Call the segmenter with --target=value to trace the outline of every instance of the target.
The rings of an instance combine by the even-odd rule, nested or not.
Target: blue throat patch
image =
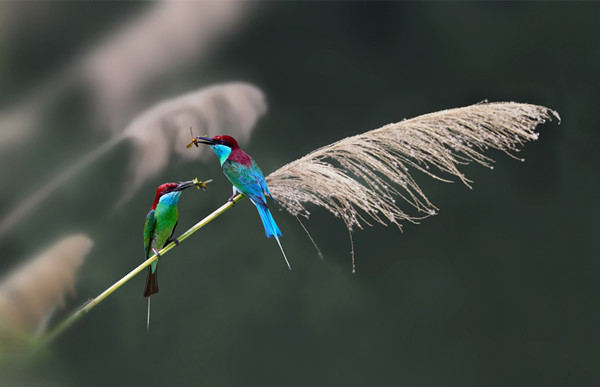
[[[230,155],[232,150],[230,147],[223,145],[211,145],[211,147],[218,157],[220,161],[221,166],[229,156]]]
[[[176,192],[171,192],[167,194],[161,196],[159,200],[159,203],[167,206],[176,205],[181,194],[181,191],[174,191]]]

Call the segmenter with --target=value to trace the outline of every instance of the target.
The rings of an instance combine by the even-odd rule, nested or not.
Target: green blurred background
[[[322,262],[296,220],[283,211],[273,214],[284,233],[282,241],[294,270],[289,273],[274,240],[265,239],[254,208],[245,200],[167,255],[160,265],[160,293],[153,298],[151,332],[145,331],[146,301],[141,297],[146,274],[134,278],[70,329],[31,363],[3,368],[3,385],[51,386],[166,385],[247,386],[279,385],[416,386],[600,385],[600,341],[598,236],[599,140],[596,115],[600,101],[600,4],[560,2],[495,3],[337,2],[255,2],[244,24],[211,57],[164,82],[154,94],[163,98],[216,82],[243,79],[264,89],[270,107],[246,148],[266,174],[314,149],[341,138],[429,112],[476,103],[483,100],[529,102],[558,110],[563,122],[540,125],[541,139],[524,147],[525,164],[494,151],[495,170],[470,165],[463,171],[475,181],[473,191],[459,183],[445,184],[419,174],[416,179],[440,212],[420,225],[405,225],[403,233],[392,227],[377,226],[353,233],[358,273],[351,274],[350,243],[343,222],[315,207],[307,226],[326,257]],[[70,300],[68,310],[95,296],[141,262],[143,221],[159,183],[195,177],[216,179],[208,192],[186,193],[180,202],[179,234],[225,201],[231,191],[214,157],[195,163],[173,162],[159,176],[148,181],[129,203],[115,212],[131,155],[131,147],[124,143],[70,182],[1,241],[3,271],[69,232],[85,231],[96,244],[79,273],[76,298]],[[0,101],[5,105],[65,64],[67,60],[146,4],[111,2],[36,2],[12,5],[13,28],[0,44]],[[85,99],[76,91],[58,102],[36,137],[2,158],[3,177],[0,212],[5,213],[26,193],[107,138],[85,113]]]

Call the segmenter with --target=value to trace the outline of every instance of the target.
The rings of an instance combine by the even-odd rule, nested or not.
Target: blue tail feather
[[[260,215],[265,231],[267,237],[275,237],[278,244],[288,267],[291,271],[291,267],[283,249],[279,240],[279,236],[282,236],[282,233],[275,222],[267,206],[262,203],[256,204],[258,203],[253,202],[255,205]]]
[[[268,208],[268,207],[255,203],[257,209],[260,215],[265,231],[267,237],[281,236],[282,234],[280,230],[274,220]]]

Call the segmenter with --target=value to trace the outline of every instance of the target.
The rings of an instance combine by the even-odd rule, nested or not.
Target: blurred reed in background
[[[259,118],[266,113],[267,106],[263,92],[255,86],[244,83],[232,83],[217,85],[161,102],[132,121],[123,132],[122,137],[131,140],[135,149],[130,168],[130,175],[127,180],[127,191],[122,200],[128,200],[149,177],[154,176],[170,162],[172,153],[186,160],[196,160],[206,153],[206,148],[199,152],[188,152],[184,145],[190,141],[190,128],[203,135],[214,136],[225,132],[240,139],[243,145],[250,139],[251,132]]]
[[[88,236],[81,234],[74,234],[60,240],[40,253],[22,263],[4,275],[0,281],[0,365],[4,357],[30,343],[45,332],[56,310],[65,307],[67,294],[75,295],[76,273],[91,250],[94,242]]]
[[[71,89],[87,84],[94,101],[92,109],[95,113],[95,123],[103,123],[107,129],[118,131],[139,111],[142,95],[153,85],[165,78],[174,78],[182,68],[207,59],[214,48],[238,25],[243,22],[247,6],[240,0],[189,2],[165,1],[145,4],[140,13],[122,25],[109,31],[106,37],[90,47],[24,96],[21,100],[13,101],[0,110],[0,149],[7,149],[25,141],[42,128],[42,120],[46,112]],[[4,3],[2,12],[9,20],[13,4]],[[7,29],[12,26],[6,22]]]
[[[251,6],[240,0],[190,2],[162,1],[140,5],[135,13],[126,20],[114,23],[99,40],[86,42],[80,52],[27,91],[19,93],[0,107],[0,148],[6,160],[18,150],[37,152],[23,145],[35,138],[51,138],[58,135],[48,121],[59,105],[75,92],[90,96],[84,101],[89,105],[73,114],[82,116],[82,130],[106,129],[95,134],[106,139],[78,160],[79,148],[71,148],[73,161],[53,177],[42,174],[31,192],[18,192],[17,202],[7,202],[4,213],[0,215],[0,240],[24,218],[35,215],[35,209],[76,175],[122,142],[131,142],[131,157],[125,193],[119,196],[121,204],[130,199],[145,182],[162,171],[175,157],[187,161],[198,160],[203,152],[184,152],[192,128],[199,134],[215,135],[227,131],[246,144],[257,121],[267,111],[264,93],[253,85],[241,82],[223,83],[195,89],[173,97],[166,96],[174,90],[156,92],[156,86],[167,80],[177,79],[181,70],[207,62],[211,55],[244,21]],[[74,235],[60,241],[34,258],[24,262],[5,276],[0,285],[0,356],[12,348],[32,342],[46,331],[57,309],[65,306],[65,295],[75,291],[75,274],[93,245],[88,236]],[[7,33],[0,34],[0,48],[7,44],[23,24],[15,22],[20,8],[10,3],[0,3],[0,29]],[[41,170],[51,170],[55,149],[45,148],[48,162]],[[23,185],[7,182],[0,190],[24,190]],[[95,184],[103,185],[103,176],[99,176]],[[38,10],[52,10],[52,3]],[[88,196],[75,199],[87,203]],[[54,223],[46,222],[46,227],[52,227]]]
[[[70,166],[16,205],[0,221],[0,238],[36,207],[74,176],[123,141],[130,140],[134,146],[134,152],[130,165],[130,173],[125,185],[126,190],[117,204],[122,204],[131,198],[146,180],[154,176],[167,166],[172,159],[172,153],[188,161],[201,157],[202,152],[183,152],[185,143],[190,139],[189,128],[193,127],[202,133],[215,135],[224,131],[240,138],[243,144],[247,141],[256,122],[266,111],[266,103],[262,91],[252,85],[241,83],[232,83],[223,85],[217,85],[168,100],[163,101],[134,119],[121,133],[115,134],[103,144],[92,150],[79,160],[74,161]]]
[[[251,85],[240,83],[218,85],[159,102],[155,102],[154,107],[144,111],[144,92],[165,77],[174,77],[181,68],[206,59],[226,34],[243,21],[247,6],[238,1],[225,1],[179,2],[163,1],[145,7],[139,15],[118,28],[100,43],[91,47],[86,54],[69,64],[21,101],[8,108],[0,117],[0,146],[8,149],[27,140],[34,132],[44,129],[41,120],[45,110],[49,108],[69,90],[82,84],[90,86],[93,116],[89,118],[88,130],[99,125],[109,129],[113,135],[104,143],[77,160],[29,194],[20,194],[21,202],[10,204],[8,212],[0,215],[0,239],[49,196],[99,157],[126,139],[134,143],[134,153],[126,186],[127,191],[120,200],[121,204],[130,199],[146,180],[155,175],[168,164],[173,153],[187,160],[195,159],[201,155],[182,152],[179,147],[188,140],[189,128],[194,127],[197,131],[214,135],[225,131],[240,138],[244,142],[249,139],[251,130],[258,119],[267,110],[262,92]],[[127,121],[131,122],[122,130]]]

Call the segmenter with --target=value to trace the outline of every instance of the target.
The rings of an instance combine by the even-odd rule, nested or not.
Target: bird
[[[177,239],[171,239],[178,222],[178,213],[177,204],[182,191],[187,188],[195,186],[199,189],[201,188],[206,189],[206,182],[202,182],[197,179],[178,183],[164,183],[157,188],[154,202],[146,217],[144,229],[144,240],[145,256],[147,260],[153,252],[160,258],[159,250],[171,242],[180,243]],[[158,261],[154,261],[149,265],[145,288],[143,296],[148,298],[148,307],[147,330],[149,330],[150,312],[150,297],[158,292],[157,273],[157,269]]]
[[[280,248],[289,270],[291,270],[291,267],[279,239],[282,233],[274,220],[268,207],[265,194],[267,194],[275,202],[270,192],[263,174],[257,163],[246,153],[239,147],[238,143],[233,137],[226,135],[219,135],[211,138],[207,137],[192,137],[192,142],[186,147],[190,148],[192,145],[205,144],[211,147],[218,157],[224,174],[233,185],[233,194],[229,200],[232,201],[238,191],[250,199],[257,209],[264,227],[265,233],[268,238],[273,237],[275,238]]]

